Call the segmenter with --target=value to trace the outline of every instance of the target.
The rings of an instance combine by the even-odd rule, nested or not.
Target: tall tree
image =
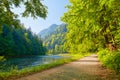
[[[14,44],[13,37],[11,31],[11,30],[8,26],[4,25],[3,26],[3,32],[0,36],[1,36],[0,39],[0,54],[5,55],[11,55],[11,52],[13,52],[13,48]]]
[[[75,47],[73,48],[78,50],[79,45],[80,46],[82,46],[81,44],[85,44],[83,46],[92,46],[94,47],[99,45],[102,44],[101,46],[107,48],[109,48],[111,50],[116,50],[117,48],[118,42],[120,37],[117,36],[120,35],[119,30],[120,32],[119,26],[120,14],[120,4],[119,0],[70,0],[70,2],[71,4],[67,6],[68,10],[68,12],[66,12],[62,18],[63,21],[67,23],[68,27],[67,41],[70,49],[71,48],[74,46]],[[92,50],[92,47],[90,47],[88,49]],[[86,44],[86,43],[90,42],[88,43],[90,44]]]
[[[24,29],[26,28],[22,25],[17,28],[17,29],[13,27],[10,27],[6,25],[3,25],[2,32],[0,35],[0,56],[11,57],[21,57],[33,55],[44,55],[46,53],[46,49],[42,44],[42,40],[38,38],[38,35],[37,37],[35,33],[34,35],[30,29]]]

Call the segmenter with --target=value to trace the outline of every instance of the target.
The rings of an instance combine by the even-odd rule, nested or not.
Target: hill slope
[[[49,28],[45,29],[38,33],[38,36],[42,38],[43,38],[48,35],[54,32],[55,30],[58,26],[57,24],[52,24]]]
[[[44,44],[48,49],[50,53],[56,53],[65,52],[64,48],[65,36],[67,31],[66,24],[60,24],[62,25],[54,26],[54,30],[53,27],[50,26],[48,29],[44,30],[41,32],[40,32],[39,36],[41,33],[41,35],[42,40],[43,38]]]

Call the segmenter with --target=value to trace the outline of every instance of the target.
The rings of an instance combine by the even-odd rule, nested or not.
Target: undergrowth
[[[116,70],[114,71],[118,74],[120,74],[120,51],[112,51],[112,52],[106,49],[102,50],[98,52],[98,57],[101,62],[102,62],[103,66],[105,66],[111,69]]]

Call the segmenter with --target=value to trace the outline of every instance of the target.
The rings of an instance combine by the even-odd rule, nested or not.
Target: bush
[[[102,62],[103,66],[105,66],[111,69],[115,70],[115,71],[117,74],[120,73],[120,51],[115,51],[111,52],[105,49],[106,50],[100,50],[102,51],[98,52],[98,57],[101,62]]]
[[[0,62],[5,61],[5,60],[4,56],[0,56]]]

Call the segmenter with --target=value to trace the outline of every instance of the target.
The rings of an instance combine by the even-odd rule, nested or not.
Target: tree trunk
[[[112,38],[112,42],[109,41],[109,38],[107,34],[105,35],[104,36],[106,45],[106,49],[107,47],[110,51],[114,51],[117,50],[117,45],[115,45],[114,40],[113,38],[115,37],[111,36]]]

